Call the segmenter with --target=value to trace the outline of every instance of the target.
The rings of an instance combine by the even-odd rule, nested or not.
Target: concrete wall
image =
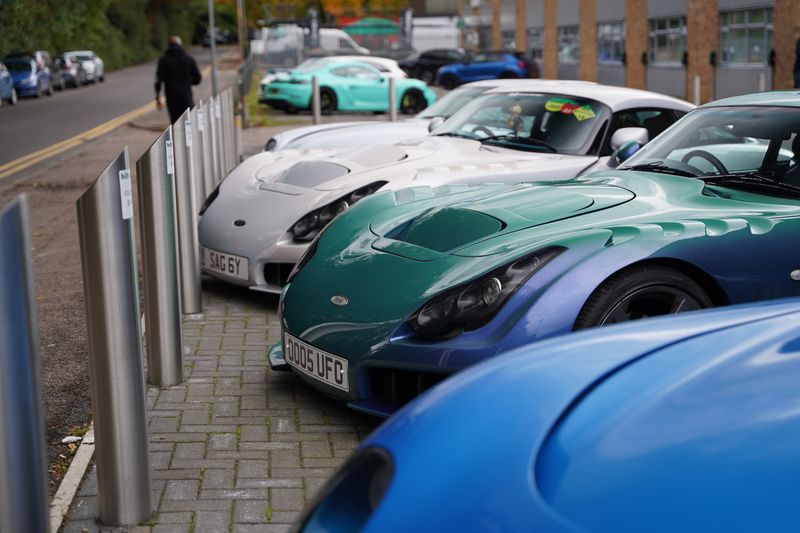
[[[655,18],[686,15],[687,11],[687,0],[650,0],[648,3],[648,18]]]
[[[735,67],[721,67],[717,69],[716,74],[715,92],[713,96],[716,99],[764,90],[772,90],[772,70],[768,67],[756,66],[752,67],[748,66],[737,66]]]
[[[681,66],[670,67],[666,66],[662,67],[656,67],[648,66],[646,70],[646,75],[647,79],[646,88],[653,91],[684,99],[691,99],[690,94],[687,98],[686,89],[686,76],[685,69]]]
[[[612,22],[625,20],[626,0],[597,0],[596,4],[597,22]]]
[[[580,0],[557,0],[557,26],[578,25],[580,20]]]
[[[625,86],[625,67],[620,63],[616,64],[608,63],[598,63],[596,73],[597,71],[596,81],[603,84],[619,86]]]

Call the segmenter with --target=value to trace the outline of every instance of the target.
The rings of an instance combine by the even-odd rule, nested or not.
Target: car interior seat
[[[649,118],[643,121],[642,125],[648,132],[649,139],[652,140],[670,126],[673,122],[666,112],[662,112],[657,115]]]

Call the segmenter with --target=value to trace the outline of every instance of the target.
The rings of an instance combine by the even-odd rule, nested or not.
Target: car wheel
[[[98,78],[101,83],[105,81],[105,79],[104,75],[100,75],[102,76],[98,76],[100,77]]]
[[[459,85],[458,80],[454,75],[450,74],[445,74],[447,75],[443,76],[440,83],[441,87],[447,90],[451,90],[455,88]]]
[[[423,95],[416,89],[405,91],[401,99],[400,110],[403,114],[416,114],[423,110],[427,106]]]
[[[337,99],[335,93],[331,89],[325,88],[320,88],[320,109],[323,114],[329,114],[337,109]]]
[[[502,73],[499,78],[502,79],[516,79],[520,77],[516,74],[517,73],[507,71]]]
[[[40,98],[42,95],[42,91],[41,84],[37,84],[36,92],[33,94],[34,98]]]
[[[8,101],[9,105],[16,105],[18,101],[18,96],[16,90],[12,87],[11,95]]]
[[[418,77],[419,79],[429,85],[433,83],[435,79],[435,73],[426,69],[421,71]]]
[[[662,315],[713,307],[713,302],[704,290],[691,278],[676,270],[663,266],[646,264],[628,268],[613,275],[603,282],[589,297],[578,315],[573,329],[576,330]]]

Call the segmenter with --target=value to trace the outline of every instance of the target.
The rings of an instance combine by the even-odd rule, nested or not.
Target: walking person
[[[167,49],[158,62],[155,83],[155,93],[156,105],[159,110],[163,107],[160,97],[161,84],[163,83],[167,107],[171,123],[176,122],[186,109],[194,106],[191,86],[200,84],[202,76],[195,61],[182,47],[182,42],[180,36],[170,36]]]

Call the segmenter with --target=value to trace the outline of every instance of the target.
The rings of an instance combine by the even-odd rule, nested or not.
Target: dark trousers
[[[168,91],[165,91],[166,101],[167,108],[170,116],[170,123],[172,124],[177,121],[187,108],[189,109],[194,106],[191,94],[188,95],[184,94],[172,94]]]

